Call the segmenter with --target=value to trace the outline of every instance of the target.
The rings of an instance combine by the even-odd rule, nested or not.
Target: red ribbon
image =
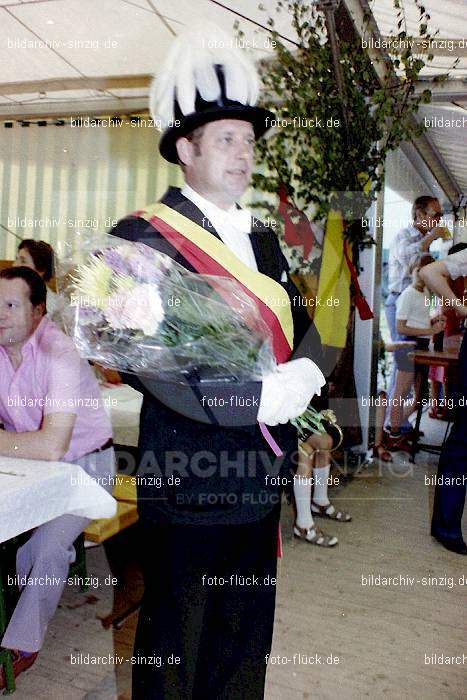
[[[349,245],[349,241],[345,239],[344,241],[343,248],[344,255],[350,272],[355,294],[355,303],[361,320],[368,320],[374,318],[374,314],[368,304],[364,295],[361,290],[358,279],[358,274],[349,253],[348,247]]]
[[[285,185],[282,183],[279,188],[279,198],[280,200],[278,210],[284,221],[284,240],[290,246],[303,246],[304,254],[304,258],[308,258],[313,246],[315,238],[312,228],[305,214],[301,211],[295,208],[289,201]],[[292,215],[299,218],[295,224],[291,218]]]

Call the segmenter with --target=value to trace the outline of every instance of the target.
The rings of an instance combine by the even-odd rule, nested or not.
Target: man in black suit
[[[266,666],[272,639],[281,488],[290,477],[290,466],[297,463],[297,432],[288,421],[301,413],[325,380],[310,358],[319,350],[319,340],[302,305],[295,303],[300,295],[288,276],[288,266],[273,231],[236,205],[249,183],[253,164],[254,140],[266,132],[270,112],[226,97],[224,70],[215,62],[220,91],[216,100],[205,100],[198,91],[193,111],[184,114],[175,100],[177,126],[166,129],[158,146],[165,159],[181,164],[186,179],[184,189],[170,188],[160,201],[169,213],[177,213],[188,227],[194,222],[223,244],[246,268],[275,281],[290,300],[294,329],[293,357],[261,381],[212,383],[199,376],[173,383],[139,378],[131,382],[144,393],[140,427],[138,482],[138,506],[145,543],[145,593],[139,619],[134,655],[133,698],[255,700],[263,697]],[[144,243],[165,253],[192,272],[201,272],[182,244],[177,244],[143,211],[121,220],[111,233],[125,239]],[[263,435],[258,420],[268,425],[283,454],[277,457]],[[156,489],[150,475],[162,476],[163,486]]]

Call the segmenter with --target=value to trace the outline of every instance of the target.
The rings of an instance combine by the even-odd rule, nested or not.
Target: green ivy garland
[[[416,44],[410,44],[402,0],[394,0],[397,16],[397,33],[390,38],[400,49],[393,60],[394,72],[383,85],[378,80],[373,66],[359,39],[353,42],[338,40],[340,63],[345,88],[344,103],[338,90],[332,53],[323,12],[316,4],[299,0],[278,0],[275,12],[289,12],[297,37],[296,46],[290,50],[276,30],[274,18],[269,16],[268,23],[274,56],[264,64],[261,73],[263,91],[262,104],[277,114],[278,126],[269,138],[257,141],[259,169],[254,175],[253,183],[255,190],[267,194],[265,201],[256,202],[255,206],[281,221],[274,198],[283,182],[292,206],[314,220],[324,220],[332,208],[341,211],[345,221],[345,234],[356,250],[374,242],[363,223],[366,210],[384,185],[384,163],[388,153],[425,132],[425,126],[412,118],[421,103],[430,103],[432,93],[428,90],[416,94],[416,84],[422,70],[433,58],[432,54],[418,54]],[[436,35],[428,32],[429,14],[419,0],[413,0],[419,11],[418,38],[428,43]],[[295,250],[296,271],[306,272],[310,262]]]

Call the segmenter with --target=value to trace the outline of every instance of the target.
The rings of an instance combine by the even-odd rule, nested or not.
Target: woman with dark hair
[[[19,245],[14,267],[23,266],[28,267],[36,271],[42,278],[47,285],[47,316],[56,322],[59,320],[59,311],[60,303],[58,294],[50,288],[49,283],[54,274],[54,252],[52,246],[44,241],[39,241],[32,239],[24,239]]]

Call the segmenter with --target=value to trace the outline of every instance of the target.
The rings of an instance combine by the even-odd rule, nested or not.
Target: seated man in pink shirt
[[[0,456],[77,463],[100,484],[111,491],[114,466],[111,425],[101,402],[98,384],[89,365],[80,358],[72,342],[53,322],[46,318],[46,288],[41,276],[27,267],[7,268],[0,272],[0,425]],[[13,649],[15,676],[32,664],[42,645],[48,624],[58,605],[67,577],[69,566],[75,555],[72,544],[90,520],[65,514],[36,528],[27,541],[17,552],[17,573],[19,577],[29,577],[30,582],[60,581],[55,585],[25,585],[1,643],[2,647]],[[0,689],[3,680],[0,674]]]

